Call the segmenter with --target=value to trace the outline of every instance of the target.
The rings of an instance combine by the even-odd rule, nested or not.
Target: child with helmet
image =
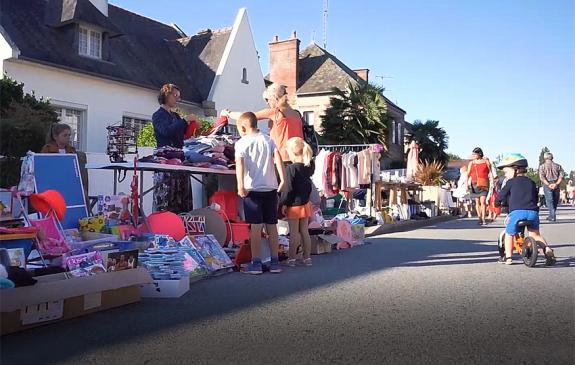
[[[503,159],[498,168],[503,170],[506,180],[505,186],[502,189],[496,199],[496,206],[507,205],[509,208],[509,213],[506,220],[505,239],[505,256],[500,258],[499,262],[504,263],[508,265],[512,265],[513,241],[514,236],[519,233],[518,222],[524,220],[532,222],[527,228],[531,237],[542,244],[547,261],[547,265],[555,263],[555,257],[553,251],[540,233],[539,228],[540,223],[538,201],[538,191],[536,185],[530,178],[526,176],[528,164],[527,159],[521,154],[514,153],[507,156]]]

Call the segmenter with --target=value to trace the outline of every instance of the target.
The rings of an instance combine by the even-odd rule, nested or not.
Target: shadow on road
[[[392,268],[406,267],[494,263],[498,255],[495,241],[489,246],[482,240],[389,237],[383,236],[363,246],[322,256],[314,256],[314,267],[289,269],[280,275],[268,274],[256,277],[235,273],[194,283],[186,295],[178,299],[145,300],[137,304],[104,312],[3,337],[1,341],[1,362],[8,364],[23,364],[36,363],[41,353],[43,364],[60,362],[89,350],[113,346],[124,342],[139,343],[138,339],[210,319],[284,298]],[[461,220],[425,229],[466,229],[476,226],[475,221]],[[557,268],[563,268],[575,265],[575,257],[559,260]]]

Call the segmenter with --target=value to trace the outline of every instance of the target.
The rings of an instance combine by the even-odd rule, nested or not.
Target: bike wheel
[[[530,237],[525,237],[523,244],[521,254],[524,264],[529,267],[533,267],[536,265],[538,256],[538,244],[534,239]]]

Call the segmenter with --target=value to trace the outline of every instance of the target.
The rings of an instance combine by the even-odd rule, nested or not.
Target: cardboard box
[[[36,285],[32,286],[3,290],[0,296],[0,334],[3,335],[65,320],[140,301],[141,299],[139,286],[144,283],[151,282],[151,278],[146,270],[142,268],[110,273],[104,273],[93,276],[67,279],[64,274],[56,274],[36,278],[38,281]]]
[[[154,280],[150,283],[142,284],[140,287],[140,293],[143,298],[178,298],[188,292],[190,288],[190,276],[185,276],[178,280]]]
[[[341,240],[340,238],[334,235],[315,235],[311,237],[311,254],[316,255],[330,253],[332,250],[334,245],[337,245]]]

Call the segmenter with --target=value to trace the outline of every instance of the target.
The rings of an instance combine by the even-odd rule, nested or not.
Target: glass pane
[[[85,55],[89,54],[88,53],[88,32],[85,28],[80,28],[79,35],[79,53]]]
[[[93,31],[90,31],[90,56],[101,58],[101,33]]]

